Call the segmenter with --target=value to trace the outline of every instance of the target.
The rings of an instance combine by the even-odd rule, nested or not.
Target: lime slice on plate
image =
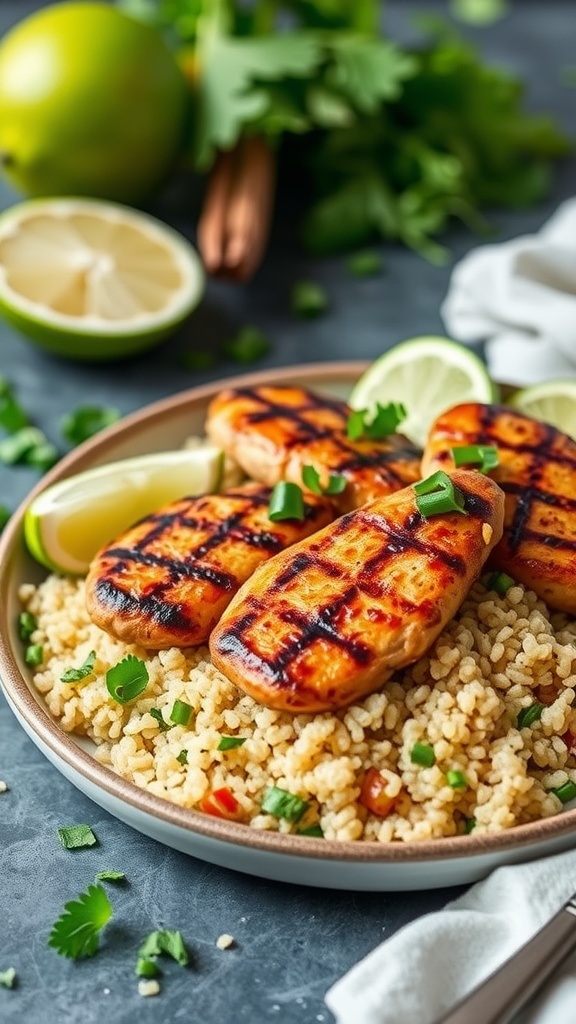
[[[462,402],[471,401],[491,403],[497,400],[498,393],[482,360],[468,349],[444,337],[427,336],[408,340],[398,344],[378,358],[365,372],[353,388],[348,402],[354,408],[375,411],[376,403],[383,405],[391,401],[403,403],[407,411],[407,417],[400,425],[399,430],[420,447],[424,445],[430,425],[440,413]]]
[[[50,198],[21,202],[0,215],[0,311],[17,329],[53,353],[82,360],[102,360],[123,357],[152,346],[178,327],[197,305],[204,289],[204,276],[199,257],[187,239],[157,219],[127,206],[90,199]]]
[[[43,566],[63,573],[84,574],[97,551],[134,523],[170,501],[186,496],[217,491],[221,483],[223,468],[223,453],[212,445],[199,448],[156,453],[130,458],[82,472],[50,486],[33,500],[25,513],[24,536],[30,552]]]
[[[516,391],[509,400],[509,404],[519,411],[534,418],[552,425],[576,440],[576,379],[563,379],[544,382]]]

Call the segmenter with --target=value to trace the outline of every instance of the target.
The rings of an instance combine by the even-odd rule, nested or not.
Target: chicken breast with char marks
[[[454,465],[451,448],[480,444],[496,446],[500,464],[489,473],[505,492],[505,512],[504,535],[491,557],[492,566],[507,573],[515,580],[532,590],[552,608],[576,615],[576,443],[567,435],[551,426],[503,406],[465,403],[443,413],[431,428],[422,463],[424,474],[440,468],[450,472]]]
[[[211,660],[231,680],[262,704],[296,713],[338,709],[380,688],[394,670],[415,661],[425,652],[457,610],[492,549],[502,535],[504,495],[497,484],[478,472],[461,470],[451,477],[463,494],[465,513],[451,512],[424,518],[418,511],[414,489],[410,486],[350,513],[261,566],[236,595],[210,637]]]
[[[86,583],[86,597],[88,612],[95,623],[119,639],[153,649],[192,646],[206,642],[213,627],[240,586],[264,560],[329,523],[337,515],[334,506],[326,499],[312,495],[305,497],[305,519],[271,522],[268,516],[270,490],[257,483],[249,483],[223,493],[177,500],[142,520],[99,552],[91,564]]]
[[[341,474],[347,479],[347,487],[336,499],[340,511],[347,511],[418,480],[420,476],[420,452],[399,432],[377,440],[362,438],[352,441],[347,435],[347,423],[351,411],[344,401],[316,394],[300,387],[263,386],[223,390],[209,405],[206,428],[209,438],[235,460],[250,477],[270,486],[283,479],[302,485],[302,468],[311,464],[326,481],[329,474]]]

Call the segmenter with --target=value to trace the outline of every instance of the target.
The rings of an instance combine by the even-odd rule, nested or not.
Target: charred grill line
[[[227,591],[238,583],[233,575],[221,572],[207,565],[202,565],[192,562],[179,562],[169,558],[134,549],[112,548],[106,551],[106,557],[113,557],[118,559],[118,564],[108,573],[117,573],[130,562],[168,570],[171,584],[182,578],[202,580],[213,584]]]
[[[324,398],[303,390],[302,394],[306,394],[306,403],[299,406],[293,406],[279,402],[273,401],[259,394],[257,390],[246,388],[233,389],[232,398],[241,397],[257,403],[262,407],[260,411],[254,411],[246,414],[247,421],[254,424],[272,420],[288,419],[296,427],[301,434],[302,440],[321,439],[331,436],[334,430],[334,425],[321,427],[305,418],[305,413],[311,413],[328,408],[342,418],[342,429],[345,429],[347,418],[347,408],[344,402],[336,399]]]
[[[120,612],[130,614],[144,614],[152,621],[174,629],[183,630],[188,630],[190,623],[188,618],[184,615],[180,606],[162,600],[157,593],[165,588],[158,587],[155,594],[147,597],[135,598],[122,588],[108,579],[104,578],[98,581],[96,588],[97,597],[109,607]]]

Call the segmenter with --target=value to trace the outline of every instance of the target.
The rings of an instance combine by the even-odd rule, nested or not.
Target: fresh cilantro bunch
[[[549,118],[527,115],[522,108],[523,84],[510,74],[486,66],[468,43],[462,41],[448,24],[433,18],[422,19],[422,45],[407,51],[387,37],[381,26],[380,0],[172,0],[120,0],[121,6],[159,28],[176,48],[193,90],[194,113],[189,155],[195,169],[209,171],[219,150],[231,150],[242,135],[258,133],[280,147],[289,136],[306,141],[281,150],[283,160],[292,156],[305,171],[309,202],[302,233],[306,246],[315,253],[333,253],[381,238],[400,241],[439,263],[447,253],[435,240],[453,216],[478,229],[485,225],[480,212],[484,206],[529,204],[540,200],[549,185],[549,164],[571,148]],[[482,23],[504,11],[503,0],[447,0],[447,8]]]

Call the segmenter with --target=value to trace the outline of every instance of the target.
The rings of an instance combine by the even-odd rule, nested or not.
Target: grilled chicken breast
[[[576,616],[576,444],[571,438],[554,428],[506,407],[466,402],[444,413],[432,425],[422,464],[424,475],[440,468],[449,472],[454,465],[451,448],[476,444],[496,445],[499,455],[499,466],[489,473],[499,484],[506,495],[504,535],[491,557],[491,564],[535,592],[551,607]]]
[[[270,491],[258,483],[248,483],[225,493],[180,499],[142,520],[99,552],[91,564],[86,583],[87,610],[94,622],[119,639],[153,649],[199,645],[204,642],[225,608],[240,586],[264,560],[329,523],[337,512],[327,499],[310,495],[305,498],[305,520],[270,521],[268,514]]]
[[[263,387],[228,389],[219,394],[209,406],[206,428],[209,438],[236,460],[249,476],[270,486],[283,479],[302,485],[302,467],[312,464],[323,478],[330,474],[341,474],[349,481],[343,493],[335,498],[341,511],[347,511],[418,480],[420,476],[420,453],[403,434],[396,433],[380,440],[361,439],[353,441],[347,437],[346,430],[350,409],[345,402],[314,393],[299,387]]]
[[[491,479],[477,472],[462,470],[453,473],[453,481],[463,492],[466,514],[455,512],[423,518],[417,510],[414,488],[408,487],[347,514],[318,533],[260,566],[233,600],[210,636],[210,650],[214,664],[231,680],[257,700],[272,707],[301,713],[337,709],[381,687],[393,670],[417,660],[431,644],[459,606],[503,529],[503,493]]]

